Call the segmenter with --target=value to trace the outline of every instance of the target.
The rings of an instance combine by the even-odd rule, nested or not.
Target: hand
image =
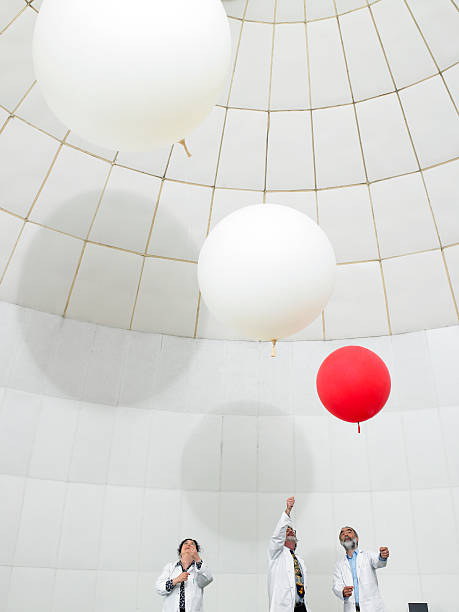
[[[286,500],[286,512],[290,517],[290,513],[295,503],[295,498],[292,496]]]
[[[380,547],[380,554],[381,558],[386,559],[389,557],[389,549],[386,547]]]
[[[202,561],[201,560],[201,559],[196,547],[192,547],[194,548],[190,549],[190,553],[192,554],[192,559],[196,562]]]
[[[345,586],[343,590],[343,597],[349,597],[352,595],[354,588],[353,586]]]
[[[180,575],[173,579],[173,582],[174,586],[177,584],[184,582],[186,582],[189,576],[189,573],[187,572],[182,572]]]

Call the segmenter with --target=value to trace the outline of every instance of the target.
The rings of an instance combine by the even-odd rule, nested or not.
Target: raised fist
[[[389,557],[389,549],[386,547],[380,547],[380,554],[381,558],[386,559]]]

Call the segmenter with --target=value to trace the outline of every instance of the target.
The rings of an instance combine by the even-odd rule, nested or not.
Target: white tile
[[[99,326],[96,330],[92,347],[87,359],[88,368],[84,383],[83,399],[89,402],[114,406],[118,404],[119,389],[128,342],[128,333],[124,330],[117,330]]]
[[[228,16],[239,18],[242,18],[245,12],[246,7],[248,0],[224,0],[223,4]]]
[[[339,18],[354,99],[359,100],[376,96],[391,91],[395,90],[384,56],[369,10],[365,9],[349,13]]]
[[[0,609],[4,612],[6,608],[10,583],[11,574],[12,572],[12,568],[7,566],[0,566]]]
[[[222,416],[210,414],[201,416],[194,420],[195,427],[188,430],[183,450],[181,471],[182,481],[182,490],[215,491],[220,488],[221,474],[221,438]],[[198,454],[194,452],[198,445],[200,450]]]
[[[164,175],[171,152],[172,148],[168,146],[166,147],[160,147],[148,152],[137,153],[127,152],[119,152],[116,160],[117,164],[123,166],[161,177]]]
[[[8,263],[10,257],[24,223],[21,219],[0,210],[0,276],[2,275]]]
[[[435,549],[442,554],[434,555],[419,554],[419,568],[421,574],[442,574],[459,573],[459,563],[456,553],[458,546],[457,530],[454,518],[452,501],[450,491],[446,489],[433,489],[431,490],[421,490],[412,492],[414,522],[416,533],[416,540],[421,543],[435,541]]]
[[[456,304],[459,298],[459,245],[455,245],[457,246],[450,247],[444,250],[444,253],[447,267],[456,301]]]
[[[126,169],[118,166],[114,166],[111,173],[91,231],[88,237],[94,241],[144,253],[161,183],[159,179],[146,174]]]
[[[308,71],[306,52],[306,38],[305,25],[301,24],[283,24],[275,26],[270,105],[270,109],[281,110],[295,110],[309,108],[309,94]]]
[[[62,315],[81,251],[82,245],[80,240],[31,224],[26,224],[2,283],[0,294],[0,298],[30,307]]]
[[[403,414],[403,420],[408,464],[410,477],[411,487],[415,489],[426,489],[438,487],[444,487],[448,485],[448,478],[446,458],[440,420],[436,409],[417,411],[410,411]],[[423,451],[428,448],[428,452]]]
[[[318,192],[318,213],[320,225],[332,243],[338,263],[378,259],[378,251],[371,207],[367,186],[363,185],[341,189],[326,190]]]
[[[122,378],[119,389],[119,397],[118,401],[121,406],[128,406],[149,407],[151,396],[155,393],[157,382],[157,372],[160,361],[160,353],[162,341],[161,336],[131,331],[128,334],[128,346],[127,344]]]
[[[297,189],[314,188],[314,172],[312,148],[311,121],[310,112],[282,112],[270,113],[268,148],[267,189]]]
[[[71,481],[95,483],[106,483],[107,479],[109,460],[114,424],[114,410],[109,407],[83,404],[80,412],[73,450],[69,477]]]
[[[145,482],[146,469],[151,420],[151,412],[134,408],[118,408],[111,452],[108,479],[109,484],[137,486],[143,486]]]
[[[137,570],[140,542],[143,492],[141,488],[108,486],[106,493],[101,541],[100,564],[101,569],[118,570]]]
[[[326,17],[330,17],[335,15],[335,9],[333,0],[309,0],[306,4],[306,17],[308,21],[315,19],[318,19]]]
[[[359,139],[353,107],[348,105],[343,107],[313,111],[313,117],[317,182],[317,187],[326,187],[358,183],[365,181],[365,176]]]
[[[367,423],[360,424],[364,431],[359,434],[357,424],[343,421],[330,415],[331,424],[330,429],[332,472],[332,488],[333,492],[360,491],[367,491],[371,490],[368,456],[371,451],[368,442],[366,432]],[[343,475],[352,473],[352,478],[350,483]]]
[[[230,18],[228,19],[231,37],[231,54],[230,69],[228,72],[226,83],[221,92],[218,100],[218,104],[225,106],[227,105],[236,61],[238,47],[243,25],[242,21]],[[225,7],[235,4],[237,2],[229,0],[229,2],[225,3]]]
[[[456,324],[457,318],[440,251],[431,251],[396,258],[383,261],[383,271],[386,285],[390,318],[393,333],[399,333],[416,329],[427,329],[449,324]]]
[[[254,610],[258,609],[263,610],[267,609],[267,600],[263,607],[257,608],[257,600],[258,592],[257,576],[250,574],[245,574],[234,573],[230,574],[219,574],[216,582],[214,588],[217,592],[217,599],[218,605],[211,609],[217,609],[221,612],[231,612],[235,609],[242,610]],[[264,580],[264,591],[267,591],[266,584],[266,580]],[[228,593],[231,593],[231,597],[228,597]],[[206,599],[206,608],[207,606],[207,597]]]
[[[266,139],[268,114],[264,112],[232,109],[228,111],[217,178],[217,185],[223,187],[233,187],[245,189],[264,189]]]
[[[110,168],[108,163],[69,147],[63,147],[60,152],[31,212],[30,218],[39,223],[80,237],[85,238],[88,232],[104,187]]]
[[[311,492],[306,494],[302,493],[296,495],[296,513],[295,524],[299,540],[298,547],[298,554],[304,558],[308,574],[307,586],[309,594],[314,592],[309,581],[310,574],[328,573],[334,562],[333,548],[328,545],[328,541],[333,534],[332,495],[328,493]],[[325,545],[323,534],[327,534],[327,545]],[[309,595],[308,600],[312,606]]]
[[[1,35],[0,44],[0,103],[13,110],[27,90],[35,80],[32,62],[32,53],[31,44],[36,15],[35,11],[27,10]]]
[[[245,491],[250,492],[256,490],[257,478],[257,422],[255,418],[250,416],[225,415],[223,419],[222,440],[222,458],[221,487],[222,491]]]
[[[307,29],[310,64],[311,92],[313,108],[336,105],[351,102],[351,95],[337,22],[333,18],[321,21],[308,23]]]
[[[0,31],[2,31],[24,8],[24,4],[22,0],[5,0],[0,8]]]
[[[304,21],[305,17],[305,6],[303,0],[278,0],[276,10],[276,22],[293,21]]]
[[[455,64],[454,66],[447,70],[443,74],[443,78],[445,79],[446,85],[451,95],[457,106],[459,99],[459,64]]]
[[[322,416],[327,415],[321,402],[318,396],[315,382],[318,369],[328,353],[328,344],[321,342],[308,342],[300,341],[291,343],[291,361],[292,375],[291,373],[292,384],[291,397],[293,414],[303,416]]]
[[[258,463],[258,491],[273,492],[293,489],[295,480],[293,468],[294,464],[293,445],[293,422],[292,417],[282,416],[259,417]],[[278,461],[281,456],[283,461]]]
[[[40,567],[55,567],[57,559],[57,552],[64,505],[66,483],[28,479],[26,486],[21,517],[21,522],[18,534],[15,555],[15,564],[20,565]]]
[[[294,417],[295,433],[295,488],[297,492],[328,492],[332,491],[331,480],[332,472],[330,447],[329,420],[324,411],[322,416],[305,416],[299,415]]]
[[[422,167],[449,160],[459,155],[459,129],[455,110],[441,77],[438,76],[408,88],[400,92],[400,96],[406,115],[407,121],[420,162]]]
[[[22,339],[25,335],[23,331],[27,329],[30,321],[29,317],[30,311],[21,308],[0,300],[0,333],[2,337],[2,343],[0,343],[0,384],[6,386],[10,384],[11,377],[15,374],[16,364],[20,355],[24,348],[24,341],[18,341],[18,337]],[[0,391],[0,402],[2,394]]]
[[[411,84],[435,73],[437,70],[419,31],[410,14],[405,3],[397,0],[386,0],[382,2],[376,2],[372,7],[372,11],[381,40],[393,75],[398,88]]]
[[[161,194],[148,248],[148,253],[167,257],[171,257],[197,261],[200,249],[205,238],[207,227],[212,195],[212,188],[165,181]]]
[[[325,322],[326,338],[362,337],[370,335],[380,335],[388,333],[388,324],[381,273],[378,261],[338,266],[334,292],[325,310]]]
[[[66,481],[67,479],[79,408],[77,402],[48,397],[43,397],[42,406],[37,428],[30,462],[29,475],[36,478]]]
[[[392,335],[392,343],[394,358],[394,368],[392,374],[393,391],[396,389],[397,401],[401,410],[417,410],[425,408],[433,408],[436,404],[436,398],[432,368],[425,333],[421,332],[416,333]]]
[[[323,340],[323,334],[322,313],[316,319],[305,328],[299,332],[288,337],[288,341],[305,340]]]
[[[266,203],[274,203],[291,207],[309,216],[313,221],[317,222],[316,203],[315,191],[283,191],[278,192],[266,192]]]
[[[459,486],[459,450],[456,438],[456,434],[459,423],[459,411],[457,406],[450,406],[441,409],[439,412],[444,444],[444,449],[447,457],[449,480],[449,484],[456,487]]]
[[[268,109],[268,102],[273,32],[273,25],[245,22],[243,26],[229,103],[231,107],[262,109]]]
[[[59,552],[58,563],[60,568],[77,569],[96,569],[98,565],[105,492],[103,486],[75,483],[69,483],[66,498]]]
[[[404,437],[403,438],[402,418],[400,414],[388,411],[384,407],[381,412],[364,424],[365,434],[368,438],[370,483],[373,491],[382,491],[407,490],[410,484],[408,470]],[[385,447],[390,439],[390,453],[382,452]]]
[[[434,249],[440,247],[435,225],[420,172],[374,183],[370,187],[381,255],[384,258],[422,250]]]
[[[217,188],[214,193],[210,229],[211,231],[214,226],[226,216],[245,206],[255,204],[259,204],[263,202],[263,192],[223,189],[219,189]]]
[[[444,575],[438,574],[433,574],[429,575],[422,575],[420,577],[424,599],[429,600],[429,608],[443,612],[454,609],[457,604],[456,590],[457,580],[457,574]]]
[[[388,569],[384,569],[382,572],[378,572],[379,587],[385,604],[390,610],[399,610],[404,612],[406,608],[406,602],[422,602],[424,599],[421,589],[421,580],[419,574],[396,574],[390,573],[390,567],[388,564]]]
[[[247,19],[251,19],[259,21],[266,21],[271,22],[274,20],[275,0],[249,0],[245,17]]]
[[[336,7],[338,14],[341,14],[365,6],[364,0],[336,0]]]
[[[388,491],[386,492],[375,492],[373,496],[373,503],[375,518],[375,531],[377,550],[381,546],[389,547],[390,555],[387,566],[387,570],[396,574],[416,574],[418,570],[417,547],[416,535],[413,524],[413,511],[410,493],[406,491]]]
[[[459,161],[455,161],[450,163],[435,167],[423,172],[431,205],[433,210],[440,235],[443,244],[448,244],[459,242],[459,215],[457,215],[457,178],[459,170]]]
[[[330,585],[330,569],[334,564],[330,565],[326,574],[318,574],[308,573],[308,598],[309,606],[314,610],[320,610],[322,605],[326,611],[341,612],[342,605],[331,590]],[[314,564],[314,559],[312,559],[310,563]]]
[[[142,258],[134,254],[92,244],[87,244],[75,282],[67,311],[67,315],[74,318],[117,327],[129,327],[137,289],[142,263]]]
[[[16,114],[30,123],[61,140],[67,133],[67,127],[60,122],[52,112],[44,99],[38,84],[35,85],[17,109]]]
[[[256,544],[256,493],[251,492],[239,493],[222,492],[220,496],[219,515],[219,572],[223,572],[243,574],[254,574],[256,570],[257,549]]]
[[[365,550],[376,550],[380,546],[377,542],[375,535],[374,515],[372,493],[368,492],[356,492],[351,485],[351,489],[346,492],[334,493],[333,498],[333,507],[334,525],[336,536],[336,558],[344,557],[344,550],[339,543],[339,532],[343,526],[351,526],[357,530],[359,537],[359,546]]]
[[[131,612],[135,606],[137,576],[135,572],[122,572],[116,571],[104,572],[100,571],[98,577],[96,591],[96,602],[94,612]]]
[[[40,397],[34,395],[13,390],[7,390],[4,394],[0,412],[0,469],[2,473],[13,475],[25,475],[28,469],[40,408]]]
[[[2,475],[0,477],[0,494],[2,501],[0,508],[0,536],[2,543],[2,548],[0,552],[0,562],[4,565],[12,565],[14,556],[16,541],[24,496],[24,478]]]
[[[0,206],[21,216],[25,216],[33,202],[48,169],[59,146],[57,141],[26,124],[18,119],[10,119],[0,136]]]
[[[194,332],[198,295],[198,289],[195,264],[151,258],[146,258],[133,321],[133,329],[144,331],[158,331],[178,335],[192,336]]]
[[[142,532],[140,546],[139,564],[142,570],[161,571],[167,559],[173,559],[177,556],[176,549],[179,543],[180,490],[145,489],[145,494],[143,510]]]
[[[54,592],[54,599],[52,612],[81,612],[81,610],[92,610],[94,605],[96,581],[96,573],[89,571],[82,571],[60,570],[56,571],[56,578]]]
[[[36,612],[49,612],[52,605],[52,598],[54,579],[55,573],[53,569],[21,567],[16,567],[12,569],[10,588],[6,612],[24,612],[32,609]]]
[[[438,0],[434,3],[429,2],[429,0],[408,0],[408,3],[421,30],[426,38],[427,42],[431,49],[435,58],[441,69],[457,61],[458,51],[459,53],[458,39],[456,35],[459,19],[453,3],[447,0]]]
[[[212,339],[237,340],[244,340],[245,338],[224,324],[217,320],[209,310],[203,299],[201,298],[198,318],[197,333],[197,338]]]
[[[434,376],[438,402],[438,406],[458,405],[459,401],[459,380],[457,376],[457,356],[459,348],[459,327],[455,326],[450,328],[431,330],[427,331],[427,337],[430,355]]]
[[[408,133],[401,109],[396,94],[391,94],[357,104],[356,107],[367,171],[369,180],[371,181],[409,172],[417,169],[417,162],[409,138]]]
[[[219,107],[215,107],[212,111],[198,128],[186,138],[186,144],[191,154],[190,159],[186,153],[183,146],[178,145],[174,146],[167,172],[167,177],[189,182],[210,185],[214,184],[223,128],[225,117],[225,110]]]
[[[1,130],[8,119],[9,118],[9,114],[4,108],[0,107],[0,128]]]
[[[104,148],[94,143],[88,141],[84,139],[74,132],[70,132],[65,142],[81,150],[94,155],[98,156],[109,161],[113,161],[116,155],[116,151]]]

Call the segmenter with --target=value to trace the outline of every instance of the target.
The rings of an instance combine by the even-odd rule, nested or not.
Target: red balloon
[[[318,394],[325,408],[335,416],[345,421],[360,423],[374,416],[383,408],[389,396],[391,387],[391,380],[389,372],[383,360],[372,351],[360,346],[347,346],[334,351],[325,359],[319,369],[316,382]]]

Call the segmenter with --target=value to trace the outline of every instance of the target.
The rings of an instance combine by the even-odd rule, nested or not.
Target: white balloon
[[[334,286],[336,262],[332,246],[323,230],[305,214],[286,206],[274,204],[258,204],[239,209],[219,222],[208,236],[201,250],[198,263],[198,280],[203,299],[210,310],[217,319],[252,339],[269,340],[286,337],[304,328],[318,316],[328,301]]]
[[[221,0],[45,0],[40,10],[34,33],[33,54],[36,76],[45,99],[57,117],[69,128],[91,142],[114,149],[138,151],[151,149],[158,145],[171,144],[185,138],[211,111],[225,82],[231,51],[229,24]]]

